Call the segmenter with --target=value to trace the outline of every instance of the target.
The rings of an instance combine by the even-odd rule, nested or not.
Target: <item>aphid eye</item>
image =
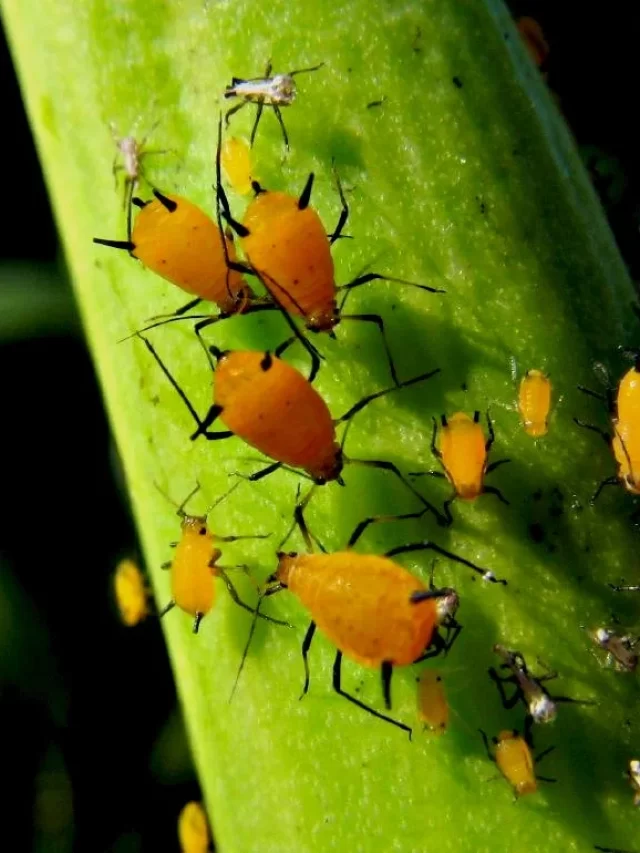
[[[207,528],[205,527],[201,527],[199,530],[199,535],[205,535],[207,532]]]

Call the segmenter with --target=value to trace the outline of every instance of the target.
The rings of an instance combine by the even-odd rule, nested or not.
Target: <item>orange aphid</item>
[[[424,728],[436,735],[442,735],[447,729],[449,717],[449,710],[441,674],[437,670],[427,669],[422,672],[418,680],[417,701],[419,719],[424,723]]]
[[[516,21],[516,25],[521,35],[529,53],[535,64],[540,68],[544,65],[550,53],[550,49],[543,30],[539,23],[533,18],[529,16],[522,16]]]
[[[253,172],[253,166],[250,147],[246,140],[236,137],[227,137],[223,144],[221,152],[221,164],[228,181],[236,192],[242,195],[248,195],[252,189],[252,182],[258,178]]]
[[[535,760],[526,739],[513,730],[503,730],[493,740],[490,748],[486,734],[480,730],[489,759],[494,761],[505,778],[513,788],[516,798],[535,793],[537,789],[537,780],[552,782],[557,780],[546,777],[535,776],[535,764],[555,748],[551,747],[543,751]]]
[[[138,566],[130,559],[124,559],[117,565],[114,577],[114,588],[116,600],[122,622],[127,626],[135,626],[145,619],[149,614],[149,606],[148,601],[149,593],[144,576]]]
[[[95,243],[127,251],[154,272],[186,292],[197,297],[197,301],[189,303],[190,308],[202,299],[213,302],[226,314],[242,312],[253,294],[239,272],[228,268],[227,257],[232,261],[236,260],[235,248],[231,239],[223,235],[217,225],[205,212],[185,198],[172,194],[162,194],[154,188],[154,200],[145,203],[137,199],[133,200],[141,209],[135,220],[129,241],[116,241],[94,238]]]
[[[548,427],[548,418],[551,402],[551,384],[547,376],[539,370],[533,369],[528,371],[520,383],[518,407],[526,433],[532,437],[540,437],[546,434]]]
[[[210,837],[206,815],[200,803],[192,801],[186,804],[181,811],[178,820],[178,834],[181,853],[208,853]]]

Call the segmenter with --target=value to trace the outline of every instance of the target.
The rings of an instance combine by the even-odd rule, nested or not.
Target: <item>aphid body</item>
[[[192,801],[183,806],[178,819],[178,834],[181,853],[208,853],[210,838],[206,815],[200,803]]]
[[[537,784],[533,756],[530,748],[523,737],[515,731],[502,730],[494,741],[494,755],[496,764],[503,775],[512,787],[517,797],[535,793],[537,789]]]
[[[622,636],[605,627],[600,627],[591,632],[592,638],[596,644],[607,652],[607,657],[606,661],[608,665],[613,665],[616,670],[631,672],[635,671],[638,661],[638,656],[634,650],[638,642],[637,638],[626,635]]]
[[[424,728],[436,735],[442,735],[447,729],[449,717],[449,708],[444,689],[442,677],[438,671],[431,669],[425,669],[421,674],[418,680],[417,701],[419,718],[424,724]]]
[[[122,621],[126,626],[135,626],[145,619],[149,614],[148,591],[145,579],[139,567],[131,559],[124,559],[117,566],[114,577],[114,587],[116,600]]]
[[[487,466],[487,454],[485,438],[480,423],[463,412],[458,412],[448,418],[443,418],[438,447],[446,476],[455,489],[457,497],[463,500],[475,500],[483,491],[483,481]]]
[[[532,437],[540,437],[546,434],[548,427],[548,418],[551,402],[551,384],[547,376],[539,370],[533,369],[528,371],[521,381],[519,392],[519,410],[526,433]]]
[[[252,183],[256,177],[253,173],[253,167],[249,145],[244,139],[233,137],[226,137],[221,150],[221,164],[228,180],[235,191],[242,195],[248,195],[252,190]]]
[[[454,614],[458,605],[458,597],[454,590],[447,590],[439,597],[430,597],[413,604],[414,595],[427,592],[427,587],[405,569],[388,558],[346,551],[329,554],[281,554],[275,580],[296,595],[322,633],[346,656],[367,667],[378,668],[384,663],[401,666],[413,664],[430,645],[437,627]]]

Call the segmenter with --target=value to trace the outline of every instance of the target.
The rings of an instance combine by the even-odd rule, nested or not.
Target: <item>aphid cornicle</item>
[[[318,486],[334,481],[344,485],[341,474],[345,464],[388,470],[443,524],[443,517],[405,478],[395,464],[387,460],[355,459],[344,454],[343,447],[337,440],[335,426],[346,423],[372,401],[398,390],[396,386],[365,396],[338,419],[333,419],[324,400],[300,372],[279,357],[279,352],[289,344],[288,340],[272,354],[264,351],[222,351],[211,347],[218,364],[214,373],[214,402],[206,416],[201,418],[148,339],[138,334],[186,406],[197,426],[191,440],[202,436],[208,440],[221,440],[236,436],[276,461],[246,478],[255,482],[283,467],[299,469]],[[400,387],[406,387],[427,380],[437,373],[437,369],[404,382]],[[228,428],[223,431],[213,431],[208,428],[218,419]]]
[[[200,488],[198,484],[177,508],[177,513],[181,520],[181,536],[178,542],[172,543],[175,550],[174,558],[161,567],[171,571],[171,586],[172,598],[159,614],[163,616],[176,606],[194,618],[193,632],[197,633],[202,619],[213,608],[216,598],[215,577],[222,577],[234,603],[253,614],[256,610],[241,600],[227,573],[227,568],[218,563],[222,553],[215,543],[268,538],[269,534],[257,534],[237,536],[219,536],[210,530],[207,523],[208,513],[203,516],[193,516],[186,513],[184,507]],[[260,613],[259,617],[283,626],[289,624]],[[236,487],[236,485],[211,506],[209,512]]]
[[[186,804],[181,811],[178,820],[178,835],[181,853],[205,853],[209,850],[210,836],[206,815],[200,803],[193,801]]]
[[[635,650],[640,638],[629,635],[621,635],[608,628],[600,627],[589,632],[592,639],[598,647],[606,651],[606,664],[614,667],[617,671],[626,672],[634,672],[638,662],[638,655]]]
[[[289,140],[280,109],[285,106],[290,106],[295,100],[297,91],[295,82],[293,78],[299,74],[312,72],[318,70],[324,66],[324,62],[312,67],[290,71],[284,74],[278,74],[271,76],[272,64],[269,60],[263,77],[245,79],[233,77],[231,84],[225,90],[224,95],[225,99],[234,98],[241,98],[240,102],[226,112],[224,124],[228,125],[231,117],[248,104],[256,104],[257,112],[250,139],[250,145],[253,146],[259,123],[265,106],[271,107],[274,111],[282,131],[285,147],[289,150]]]
[[[380,713],[343,690],[341,683],[342,655],[366,667],[380,669],[386,709],[391,709],[391,679],[394,666],[406,666],[449,651],[463,627],[454,619],[459,597],[453,588],[436,589],[433,583],[433,567],[429,587],[390,558],[398,555],[429,550],[471,568],[486,578],[493,574],[428,540],[395,547],[382,556],[356,554],[351,550],[370,525],[421,517],[425,512],[367,517],[357,525],[342,552],[312,554],[314,538],[310,533],[299,504],[296,508],[296,518],[309,552],[305,554],[278,552],[278,570],[269,577],[261,599],[287,589],[295,595],[312,618],[302,645],[305,680],[301,698],[308,692],[310,679],[308,654],[317,627],[337,648],[333,671],[333,687],[336,692],[365,711],[408,732],[411,738],[411,728]],[[242,670],[256,621],[255,616],[236,681]],[[439,633],[441,629],[446,630],[446,638]]]
[[[436,735],[443,735],[447,728],[449,717],[449,708],[446,697],[441,673],[431,669],[425,669],[418,679],[417,698],[418,716],[425,729]]]
[[[124,559],[118,563],[114,576],[114,588],[116,600],[122,622],[127,626],[131,627],[137,625],[149,615],[149,591],[143,573],[135,562],[130,559]]]
[[[489,759],[495,763],[502,774],[512,787],[516,798],[535,793],[537,789],[537,780],[555,783],[556,779],[536,775],[535,766],[556,747],[551,746],[534,758],[529,745],[525,739],[514,730],[503,730],[492,741],[494,749],[491,749],[485,731],[479,730],[481,734]]]
[[[521,417],[526,433],[532,437],[536,438],[546,435],[548,427],[548,419],[551,402],[551,384],[547,376],[539,370],[531,369],[526,373],[520,384],[518,406]]]
[[[486,415],[489,437],[485,440],[480,422],[480,411],[475,411],[473,419],[461,411],[449,417],[441,416],[441,430],[433,418],[433,430],[431,444],[431,451],[442,467],[444,473],[438,471],[422,472],[412,472],[411,476],[425,476],[446,477],[453,487],[455,493],[443,504],[448,523],[452,522],[450,504],[457,499],[472,501],[482,494],[493,494],[505,504],[509,503],[497,488],[485,485],[484,480],[485,476],[510,460],[504,459],[488,464],[488,455],[495,439],[493,427],[489,414]]]
[[[548,723],[554,721],[557,715],[557,703],[566,703],[589,705],[595,704],[589,700],[578,700],[564,696],[551,696],[542,683],[557,678],[558,672],[549,671],[536,677],[529,671],[524,656],[518,651],[512,651],[497,643],[492,650],[502,658],[501,668],[509,670],[510,675],[502,676],[491,666],[487,672],[498,688],[503,705],[507,709],[513,708],[519,700],[527,707],[527,716],[525,720],[525,738],[531,743],[531,725],[535,723]],[[506,683],[515,685],[515,691],[511,697],[507,696],[504,687]]]

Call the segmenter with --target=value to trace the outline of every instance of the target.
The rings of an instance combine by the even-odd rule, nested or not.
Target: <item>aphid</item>
[[[227,111],[225,117],[225,124],[228,125],[231,116],[248,104],[257,104],[257,112],[250,139],[251,148],[253,146],[259,123],[265,106],[272,107],[280,125],[285,145],[289,150],[289,141],[280,108],[291,105],[296,97],[297,91],[294,77],[300,74],[316,71],[324,66],[324,62],[309,68],[295,70],[284,74],[271,75],[272,65],[270,60],[266,67],[264,77],[246,79],[233,77],[231,85],[226,88],[224,94],[224,98],[238,98],[242,99],[239,103]]]
[[[214,607],[216,596],[215,577],[222,577],[234,603],[253,614],[256,610],[241,600],[227,573],[228,568],[219,564],[221,552],[214,543],[267,538],[271,534],[258,534],[238,536],[220,536],[211,532],[207,524],[208,515],[237,485],[216,501],[204,516],[194,516],[186,514],[184,507],[200,488],[199,483],[177,508],[177,513],[181,520],[181,536],[179,541],[171,544],[175,549],[174,558],[161,567],[171,571],[171,582],[172,598],[160,613],[161,618],[176,606],[194,617],[193,633],[197,633],[202,619]],[[282,625],[286,623],[260,613],[260,618]],[[169,497],[163,494],[172,503]]]
[[[299,371],[278,357],[291,341],[286,341],[273,353],[261,351],[221,351],[214,347],[210,348],[217,361],[214,377],[214,403],[202,420],[185,394],[162,361],[151,343],[144,336],[139,335],[189,411],[197,426],[191,440],[202,436],[208,440],[221,440],[236,436],[276,461],[246,478],[255,482],[281,468],[299,469],[318,486],[335,480],[343,486],[342,471],[345,464],[388,470],[443,524],[442,516],[405,478],[392,461],[354,459],[345,455],[343,449],[346,431],[341,444],[337,441],[335,427],[341,423],[346,423],[369,403],[399,389],[395,386],[364,397],[339,418],[333,420],[324,400]],[[437,373],[437,369],[402,383],[403,388],[427,380]],[[229,429],[223,431],[212,431],[208,428],[218,419]]]
[[[255,274],[266,288],[275,304],[288,314],[302,318],[308,331],[331,333],[339,323],[345,320],[375,324],[380,331],[392,378],[399,385],[382,318],[376,314],[344,314],[346,298],[352,290],[375,280],[391,281],[433,293],[445,292],[440,289],[376,273],[364,273],[341,287],[336,285],[331,246],[341,237],[349,216],[349,210],[339,178],[336,173],[336,184],[342,207],[335,230],[328,236],[317,213],[310,205],[314,174],[310,174],[302,193],[298,198],[287,193],[267,191],[254,181],[255,198],[247,207],[242,223],[234,220],[220,177],[221,124],[220,123],[217,162],[217,196],[221,214],[238,236],[248,265],[238,264],[229,258],[229,266],[237,272]],[[318,369],[317,357],[310,378]],[[338,293],[344,294],[338,306]]]
[[[638,656],[634,651],[639,639],[630,635],[619,635],[611,629],[600,627],[589,633],[595,643],[607,652],[606,665],[612,666],[618,671],[634,672],[638,662]]]
[[[424,723],[424,729],[441,736],[447,729],[449,717],[449,710],[441,674],[437,670],[425,669],[418,679],[417,702],[419,719]]]
[[[609,583],[608,586],[612,589],[617,592],[621,592],[625,591],[636,592],[640,591],[640,585],[616,585]]]
[[[452,522],[450,507],[451,503],[458,498],[467,501],[475,500],[481,494],[493,494],[505,504],[509,503],[498,489],[484,484],[485,476],[510,460],[504,459],[488,464],[488,455],[495,439],[493,427],[489,414],[486,414],[489,436],[486,442],[480,423],[480,411],[475,411],[473,419],[460,411],[449,418],[441,416],[441,428],[439,436],[437,421],[433,418],[433,430],[430,450],[445,471],[413,472],[410,476],[425,476],[446,477],[454,488],[454,494],[443,504],[448,523]]]
[[[278,552],[278,569],[269,578],[261,598],[289,588],[312,618],[302,645],[305,679],[301,698],[308,692],[310,680],[308,657],[316,627],[337,647],[333,670],[333,688],[338,694],[375,716],[412,734],[408,726],[380,713],[344,691],[341,686],[342,655],[366,667],[380,668],[385,707],[391,710],[391,681],[393,666],[405,666],[448,652],[463,628],[454,618],[460,599],[453,588],[435,589],[432,569],[429,587],[391,559],[395,555],[430,550],[473,569],[486,577],[492,574],[429,540],[395,547],[382,556],[356,554],[351,550],[367,528],[374,524],[421,517],[425,511],[400,515],[383,515],[366,518],[357,525],[342,552],[312,554],[314,537],[309,533],[301,508],[298,504],[295,517],[310,553],[304,554]],[[241,671],[256,621],[255,616],[238,675]],[[439,629],[447,631],[444,638]]]
[[[640,806],[640,761],[633,759],[629,761],[628,774],[629,781],[634,792],[634,797],[633,802],[634,806]]]
[[[206,815],[200,803],[193,801],[186,804],[181,811],[178,820],[178,834],[181,853],[206,853],[209,849],[210,837]]]
[[[137,564],[130,559],[124,559],[117,565],[114,576],[114,586],[116,601],[122,621],[126,626],[135,626],[145,619],[149,614],[149,593],[144,576]]]
[[[131,203],[133,195],[142,177],[149,183],[143,171],[143,159],[151,155],[166,154],[169,150],[151,150],[146,148],[146,143],[149,137],[159,125],[158,120],[139,142],[133,134],[124,137],[120,137],[114,124],[110,124],[111,133],[117,150],[113,161],[112,172],[117,186],[118,172],[124,172],[124,178],[123,209],[127,209],[127,233],[131,234]]]
[[[502,774],[512,787],[516,798],[537,792],[537,780],[553,783],[556,779],[536,775],[535,766],[556,747],[550,746],[535,759],[527,741],[514,730],[504,730],[492,739],[493,749],[490,748],[487,736],[484,731],[480,730],[489,759],[495,763]]]
[[[579,390],[602,401],[607,405],[611,418],[612,433],[608,433],[596,426],[574,418],[576,424],[600,435],[611,448],[618,466],[617,474],[602,481],[591,499],[592,505],[606,486],[622,483],[630,494],[640,495],[640,354],[634,350],[623,350],[628,355],[634,356],[634,365],[621,379],[614,399],[607,372],[603,369],[608,387],[605,395],[579,385]]]
[[[548,723],[554,721],[557,715],[557,703],[568,703],[590,705],[595,704],[588,700],[578,700],[564,696],[551,696],[542,683],[557,678],[558,672],[549,671],[539,676],[533,676],[529,670],[523,655],[518,651],[509,650],[497,643],[492,650],[502,658],[501,668],[509,670],[511,674],[503,677],[491,666],[487,672],[498,688],[503,706],[507,709],[513,708],[519,700],[527,707],[527,716],[525,720],[525,736],[530,743],[530,726],[535,723]],[[517,690],[508,698],[504,688],[506,683],[514,684]]]
[[[522,16],[516,20],[516,25],[521,35],[527,49],[534,62],[542,71],[549,55],[550,49],[543,30],[539,23],[533,18],[529,16]]]
[[[234,190],[241,195],[246,195],[252,192],[252,184],[257,178],[253,171],[253,167],[249,145],[244,139],[233,137],[227,137],[221,149],[221,166]]]
[[[540,437],[546,434],[548,427],[548,418],[551,401],[551,384],[547,376],[539,370],[533,369],[527,372],[520,383],[519,396],[519,410],[526,433],[532,437]]]
[[[235,248],[231,238],[222,234],[215,222],[196,205],[184,198],[173,194],[165,195],[153,188],[155,199],[149,202],[133,199],[133,203],[140,208],[128,240],[122,241],[94,238],[94,243],[126,251],[160,276],[196,298],[176,311],[174,317],[183,314],[204,300],[215,302],[223,316],[242,313],[254,295],[239,273],[227,266],[226,257],[236,259]]]

